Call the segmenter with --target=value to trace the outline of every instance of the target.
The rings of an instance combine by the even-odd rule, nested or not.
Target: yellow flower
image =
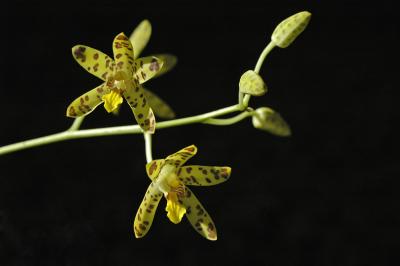
[[[153,112],[148,103],[144,94],[144,90],[141,84],[155,76],[163,66],[163,62],[159,58],[152,56],[135,59],[132,45],[128,38],[122,32],[115,37],[113,44],[114,61],[105,54],[93,48],[82,45],[77,45],[72,48],[73,55],[76,61],[90,73],[103,80],[104,83],[79,97],[71,103],[67,109],[67,116],[72,117],[78,117],[87,115],[91,112],[99,105],[104,102],[104,106],[107,112],[111,112],[117,108],[123,101],[123,97],[127,101],[133,112],[136,120],[142,129],[147,132],[153,133],[155,129],[155,120]]]
[[[152,182],[148,188],[142,202],[136,215],[133,228],[136,237],[140,238],[146,235],[152,224],[156,209],[163,194],[167,201],[166,212],[170,221],[176,224],[180,222],[185,214],[196,231],[209,240],[217,240],[217,234],[216,228],[210,216],[199,201],[186,185],[201,186],[209,186],[218,184],[224,182],[229,178],[231,171],[231,167],[209,166],[201,166],[197,165],[181,166],[188,160],[197,153],[197,149],[193,144],[169,156],[164,159],[154,160],[146,165],[146,170],[148,175]]]

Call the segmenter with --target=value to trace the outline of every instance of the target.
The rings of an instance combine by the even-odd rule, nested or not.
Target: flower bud
[[[289,46],[304,30],[307,26],[311,18],[311,13],[307,11],[302,11],[287,18],[280,23],[275,29],[271,37],[272,42],[276,44],[279,48],[285,48]]]
[[[267,87],[263,80],[257,73],[252,70],[248,70],[242,75],[240,79],[239,86],[240,92],[254,96],[260,96],[264,95],[267,91]]]
[[[280,115],[280,114],[270,108],[266,107],[263,107],[256,109],[255,113],[252,118],[252,122],[254,127],[258,129],[266,131],[277,136],[286,137],[291,135],[291,130],[289,126],[285,121]]]

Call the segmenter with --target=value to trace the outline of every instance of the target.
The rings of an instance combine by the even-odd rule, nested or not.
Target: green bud
[[[287,137],[291,135],[291,130],[289,126],[285,121],[280,115],[279,113],[267,107],[261,107],[256,110],[252,118],[252,122],[254,127],[258,129],[263,130],[275,135],[283,137]]]
[[[242,75],[240,79],[239,86],[240,92],[254,96],[260,96],[264,95],[267,91],[267,87],[263,80],[257,73],[252,70],[248,70]]]
[[[274,42],[277,46],[281,48],[285,48],[289,46],[304,30],[307,26],[311,18],[311,13],[307,11],[303,11],[293,15],[287,18],[280,23],[275,29],[271,37],[272,42]]]

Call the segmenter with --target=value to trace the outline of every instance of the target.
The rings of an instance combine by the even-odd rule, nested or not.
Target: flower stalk
[[[153,160],[152,151],[152,135],[148,133],[144,133],[145,145],[145,150],[146,162],[148,163],[152,161]]]
[[[142,134],[143,130],[138,125],[120,126],[81,130],[79,127],[83,120],[83,116],[75,119],[71,127],[66,131],[20,142],[0,147],[0,155],[6,154],[26,149],[50,144],[63,141],[74,139],[108,136],[132,134]],[[213,124],[213,122],[207,123],[207,119],[213,118],[235,112],[242,110],[240,105],[233,105],[210,112],[194,116],[170,120],[157,123],[157,129],[167,128],[197,123]]]

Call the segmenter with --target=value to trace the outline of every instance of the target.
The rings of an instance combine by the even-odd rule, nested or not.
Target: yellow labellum
[[[183,216],[186,212],[186,208],[178,202],[178,197],[176,193],[174,192],[170,192],[167,196],[167,207],[166,205],[167,216],[170,220],[172,223],[177,224],[182,221]]]
[[[123,100],[122,96],[120,94],[118,89],[113,89],[111,92],[101,97],[104,102],[104,106],[106,110],[108,113],[112,112],[117,109],[120,104],[122,104]]]

